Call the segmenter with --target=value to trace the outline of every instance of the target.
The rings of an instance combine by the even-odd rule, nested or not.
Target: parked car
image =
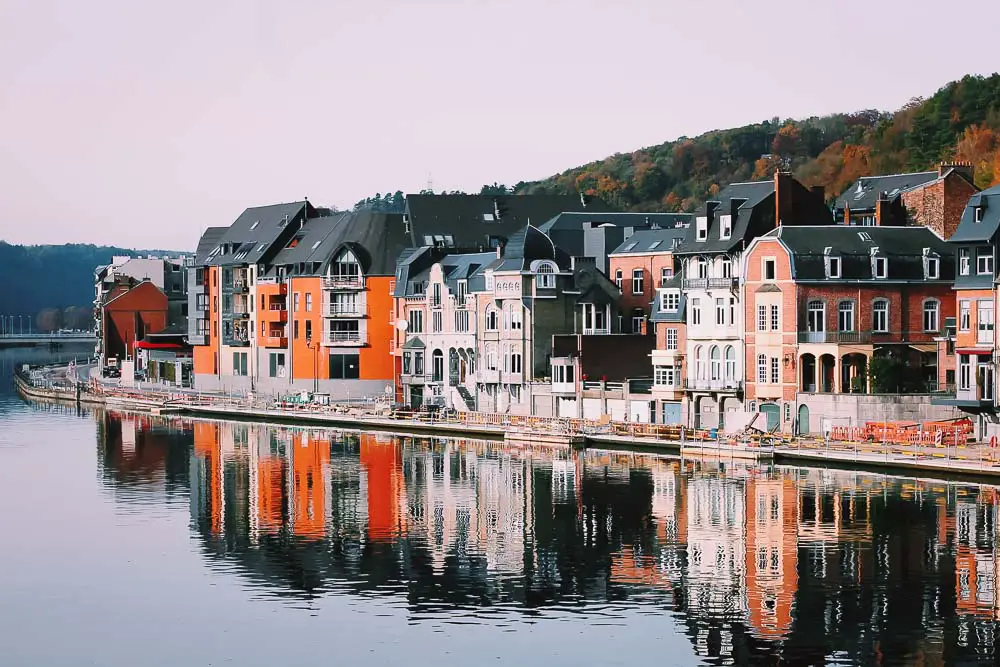
[[[116,366],[105,366],[102,372],[103,377],[110,378],[120,378],[121,374],[120,368]]]

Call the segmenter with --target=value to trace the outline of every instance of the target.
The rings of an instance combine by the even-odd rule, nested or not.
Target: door
[[[681,412],[681,402],[664,402],[662,405],[662,424],[675,425],[682,423]]]
[[[766,431],[772,431],[776,429],[780,422],[780,414],[779,405],[772,403],[764,403],[760,405],[759,412],[766,417]]]
[[[809,419],[809,409],[807,405],[803,404],[798,407],[798,413],[797,434],[802,435],[806,435],[810,432]]]

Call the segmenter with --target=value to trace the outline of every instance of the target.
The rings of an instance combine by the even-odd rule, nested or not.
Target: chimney
[[[876,202],[875,211],[875,222],[876,226],[881,226],[890,224],[890,201],[888,198],[888,193],[881,191]]]
[[[972,162],[968,161],[954,161],[950,162],[940,162],[938,168],[938,176],[943,177],[949,170],[953,169],[958,173],[965,177],[970,183],[974,183],[974,166]]]
[[[776,226],[789,222],[793,222],[793,199],[792,184],[793,180],[791,172],[780,170],[775,170],[774,181],[774,190],[776,221]]]

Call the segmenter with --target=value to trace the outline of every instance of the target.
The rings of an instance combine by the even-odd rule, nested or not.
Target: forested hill
[[[147,250],[134,250],[115,247],[80,244],[24,246],[0,242],[0,307],[0,315],[33,315],[46,308],[91,307],[94,299],[94,270],[97,266],[109,263],[114,255],[179,255],[177,251]]]
[[[969,76],[945,86],[928,99],[916,98],[894,113],[870,110],[797,120],[772,120],[739,128],[714,131],[692,138],[683,138],[578,167],[541,181],[520,183],[512,189],[518,193],[590,193],[624,209],[644,211],[690,211],[726,184],[770,177],[778,165],[787,167],[808,186],[822,185],[831,201],[860,176],[932,169],[940,160],[967,160],[975,164],[977,185],[984,187],[1000,182],[1000,73],[988,77]]]

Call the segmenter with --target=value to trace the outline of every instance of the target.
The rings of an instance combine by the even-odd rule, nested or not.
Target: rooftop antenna
[[[428,192],[431,193],[433,192],[433,181],[431,172],[428,172],[427,187]]]

